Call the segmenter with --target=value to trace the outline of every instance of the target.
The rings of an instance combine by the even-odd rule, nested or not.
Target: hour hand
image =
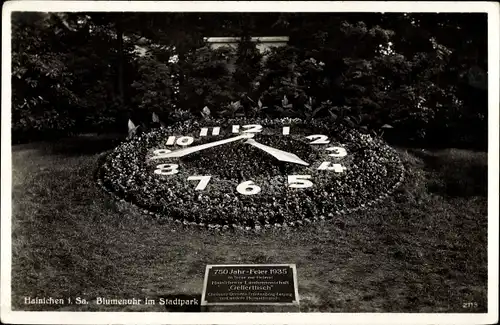
[[[238,136],[213,142],[195,146],[187,148],[177,150],[166,154],[162,154],[162,158],[182,157],[192,153],[200,151],[208,148],[213,147],[232,142],[237,141],[241,139],[247,139],[253,137],[253,134],[247,133]]]
[[[309,164],[301,159],[296,155],[295,154],[284,151],[259,143],[252,139],[248,139],[248,140],[244,142],[247,143],[264,151],[268,153],[276,158],[281,161],[289,162],[298,164],[308,166]]]

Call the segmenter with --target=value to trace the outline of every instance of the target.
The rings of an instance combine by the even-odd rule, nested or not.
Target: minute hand
[[[259,143],[252,139],[248,139],[248,140],[244,142],[247,143],[260,149],[268,153],[276,158],[281,161],[284,161],[298,164],[307,166],[310,165],[306,162],[302,160],[296,155],[295,154],[284,151]]]
[[[247,133],[249,134],[244,134],[231,138],[225,139],[204,144],[195,146],[174,151],[166,154],[162,154],[162,158],[182,157],[192,153],[200,151],[208,148],[213,147],[232,142],[237,141],[241,139],[247,139],[253,136],[253,134]]]

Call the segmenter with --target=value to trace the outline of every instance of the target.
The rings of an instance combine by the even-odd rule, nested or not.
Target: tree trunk
[[[118,71],[118,89],[119,99],[122,105],[125,101],[124,80],[124,66],[123,43],[123,32],[122,21],[121,17],[117,19],[116,28],[117,37]]]

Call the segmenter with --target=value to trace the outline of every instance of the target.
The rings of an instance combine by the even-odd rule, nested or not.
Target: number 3
[[[155,174],[164,175],[172,175],[178,173],[178,169],[179,165],[177,164],[161,164],[156,166],[157,169],[155,170],[154,171]]]
[[[343,157],[347,155],[347,153],[345,149],[341,147],[330,147],[325,150],[331,151],[335,151],[331,154],[329,154],[329,156],[336,157]]]

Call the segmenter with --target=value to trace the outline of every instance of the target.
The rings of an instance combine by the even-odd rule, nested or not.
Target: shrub
[[[187,56],[185,61],[180,63],[181,79],[179,91],[179,98],[178,107],[190,111],[197,116],[200,116],[200,112],[203,107],[208,106],[212,111],[216,112],[221,109],[222,105],[238,100],[237,94],[233,90],[231,81],[232,77],[228,67],[234,57],[234,50],[227,47],[223,47],[216,50],[211,50],[207,45],[194,51]]]
[[[176,106],[175,95],[176,97],[175,80],[175,76],[178,72],[177,67],[173,64],[162,62],[156,59],[151,55],[147,55],[137,60],[138,72],[138,76],[131,86],[139,96],[133,98],[132,101],[134,108],[140,111],[159,112],[168,112],[173,110]]]
[[[243,36],[238,45],[235,55],[235,70],[232,75],[233,79],[232,81],[235,86],[235,91],[239,94],[251,94],[253,89],[255,80],[261,71],[262,58],[263,56],[256,47],[256,43],[251,41],[249,36]]]
[[[271,49],[264,59],[250,39],[247,28],[237,49],[223,48],[212,50],[206,45],[199,48],[201,26],[178,33],[162,26],[150,31],[148,26],[137,35],[128,30],[122,43],[117,42],[117,16],[75,15],[70,27],[64,25],[56,15],[43,13],[13,14],[12,82],[13,86],[12,121],[14,138],[24,137],[33,138],[43,133],[56,135],[91,130],[122,129],[128,119],[133,118],[138,124],[149,123],[153,112],[171,122],[188,117],[202,118],[201,110],[207,106],[215,117],[296,117],[304,119],[325,118],[365,132],[380,134],[382,125],[393,125],[392,132],[383,134],[402,145],[466,146],[487,149],[487,93],[485,47],[485,41],[475,39],[468,29],[476,24],[446,15],[439,24],[434,18],[407,14],[396,17],[346,21],[337,16],[315,15],[309,17],[322,17],[321,23],[301,15],[282,16],[280,25],[287,26],[282,32],[290,34],[290,45]],[[139,40],[149,48],[148,55],[140,57],[133,48]],[[464,42],[455,35],[447,39],[450,30],[468,39]],[[169,61],[177,49],[179,61]],[[140,25],[141,17],[132,15],[131,19]],[[182,22],[185,17],[180,15],[171,22]],[[241,33],[242,28],[230,33]],[[479,23],[479,17],[470,21]]]
[[[71,131],[75,124],[72,106],[78,103],[78,98],[71,88],[73,81],[73,76],[65,61],[67,60],[67,53],[61,52],[57,47],[49,45],[45,51],[39,50],[45,45],[43,41],[53,36],[49,27],[51,23],[50,16],[39,13],[30,13],[24,16],[17,13],[12,16],[13,23],[12,72],[12,124],[13,140],[30,140],[44,133],[53,136],[63,135]]]

